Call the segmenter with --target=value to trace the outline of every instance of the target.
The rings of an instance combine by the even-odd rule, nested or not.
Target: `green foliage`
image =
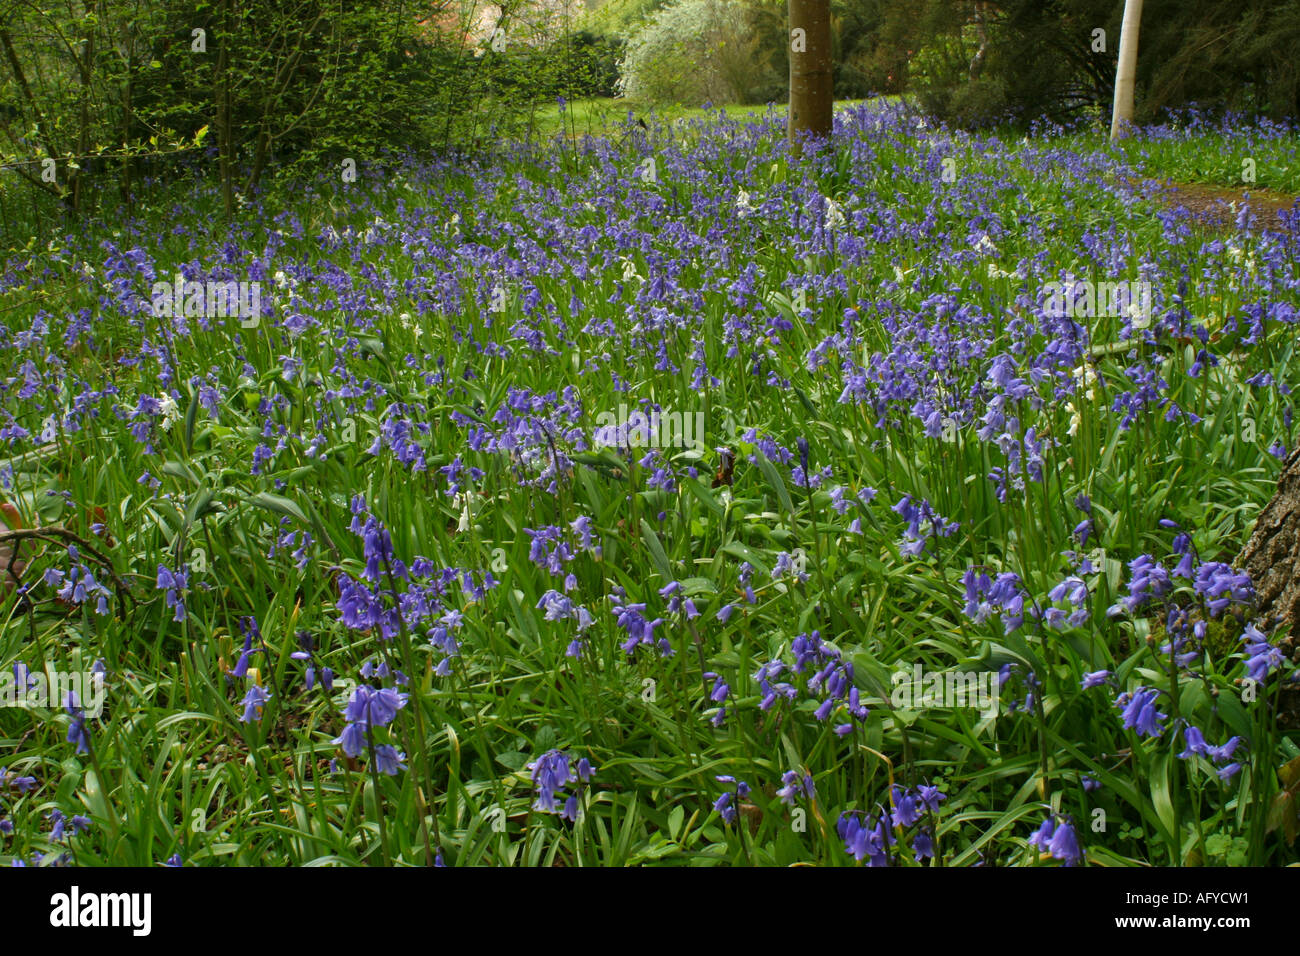
[[[619,62],[624,44],[615,38],[580,31],[562,37],[543,46],[509,49],[505,55],[488,55],[484,61],[483,71],[485,84],[493,94],[523,104],[562,97],[569,99],[581,97],[610,97],[617,93]]]
[[[982,127],[1009,120],[1024,125],[1042,116],[1059,122],[1110,109],[1124,4],[1105,0],[991,0],[978,4],[955,4],[942,0],[921,0],[913,5],[866,0],[881,18],[873,36],[888,47],[914,50],[909,59],[910,88],[931,113],[962,127]],[[1137,120],[1150,122],[1163,112],[1191,106],[1293,117],[1300,108],[1300,73],[1294,67],[1300,55],[1300,0],[1246,0],[1228,5],[1216,0],[1146,0],[1141,24],[1138,66]]]
[[[732,0],[676,0],[651,15],[629,39],[621,66],[620,91],[629,98],[641,102],[686,104],[746,102],[746,94],[754,87],[766,88],[766,81],[752,79],[759,56],[758,43],[749,30],[749,12],[743,4]]]
[[[1195,104],[1203,107],[1258,112],[1278,119],[1300,115],[1300,0],[1236,0],[1231,4],[1208,0],[1146,0],[1139,60],[1139,78],[1143,91],[1144,117],[1151,118],[1161,110]]]
[[[423,10],[438,26],[422,25],[404,0],[294,0],[216,0],[195,5],[178,0],[162,0],[138,8],[74,3],[61,12],[19,5],[2,28],[4,48],[0,61],[0,210],[0,228],[16,246],[53,227],[64,212],[85,216],[111,185],[125,198],[202,162],[218,164],[228,201],[254,193],[269,168],[287,174],[346,157],[360,161],[411,149],[445,148],[519,132],[536,102],[614,93],[621,41],[571,29],[573,23],[548,11],[514,10],[499,23],[505,43],[470,42],[471,24],[457,20],[449,0],[442,0]],[[52,157],[58,166],[52,179],[42,179],[42,162]]]
[[[599,35],[626,37],[633,33],[638,26],[666,4],[667,0],[607,0],[579,15],[578,24],[580,28]]]
[[[939,2],[919,3],[919,12],[902,13],[884,5],[888,31],[917,51],[910,64],[911,87],[927,110],[944,120],[966,128],[986,127],[1009,121],[1024,123],[1043,116],[1060,122],[1108,98],[1119,35],[1118,7],[1109,0],[1001,0],[977,5],[975,17],[970,7]],[[1093,29],[1104,29],[1108,38],[1107,53],[1092,51]]]

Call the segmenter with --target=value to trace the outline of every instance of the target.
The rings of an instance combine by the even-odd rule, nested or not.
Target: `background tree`
[[[0,233],[19,244],[59,227],[63,219],[97,212],[117,194],[127,215],[142,183],[154,192],[192,169],[214,168],[228,216],[242,197],[260,190],[269,169],[285,173],[346,158],[371,162],[409,150],[450,149],[490,138],[527,133],[526,120],[538,100],[613,93],[618,43],[575,33],[567,0],[542,5],[517,0],[500,10],[501,37],[481,36],[482,4],[469,0],[279,0],[68,0],[51,6],[32,0],[0,0]]]
[[[1118,59],[1125,3],[1121,0],[918,0],[906,4],[890,0],[854,0],[872,10],[872,42],[879,58],[890,52],[905,55],[905,65],[888,70],[891,77],[906,72],[906,86],[927,111],[952,124],[973,128],[1012,122],[1026,126],[1040,117],[1067,123],[1088,116],[1109,127],[1114,104]],[[1283,118],[1300,114],[1300,0],[1146,0],[1142,5],[1141,54],[1134,66],[1133,121],[1157,121],[1166,111],[1191,107],[1217,113],[1231,110]]]
[[[791,147],[797,150],[802,136],[822,137],[829,136],[832,127],[834,94],[833,85],[830,0],[789,0],[790,48],[788,132]]]
[[[1117,139],[1125,127],[1133,122],[1134,101],[1139,33],[1143,4],[1143,0],[1126,0],[1119,49],[1110,135],[1111,140]]]
[[[694,107],[709,101],[720,105],[743,100],[746,82],[753,72],[757,51],[749,30],[745,6],[734,0],[679,0],[654,12],[629,38],[621,65],[620,93],[638,102],[680,102]]]

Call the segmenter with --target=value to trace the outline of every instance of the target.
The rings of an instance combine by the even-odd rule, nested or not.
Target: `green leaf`
[[[770,459],[760,452],[757,456],[758,467],[775,491],[787,515],[794,515],[794,506],[784,482]]]
[[[166,461],[161,468],[163,474],[181,479],[195,486],[201,484],[201,478],[185,463],[174,461]]]
[[[189,403],[186,413],[184,425],[184,433],[186,452],[192,454],[194,446],[194,433],[197,416],[198,404],[198,391],[195,390]]]
[[[1175,833],[1175,811],[1172,800],[1169,776],[1169,767],[1171,756],[1169,752],[1162,752],[1152,757],[1150,778],[1151,798],[1157,817],[1170,835]]]
[[[186,524],[189,525],[209,514],[221,512],[224,508],[220,502],[216,500],[216,492],[210,488],[203,488],[191,500],[186,516]]]
[[[670,581],[674,579],[670,563],[657,534],[647,520],[642,518],[640,522],[642,533],[642,538],[665,582]]]
[[[246,498],[247,502],[257,507],[292,518],[306,524],[310,523],[306,515],[297,503],[285,497],[267,492],[261,492]]]
[[[711,512],[719,518],[725,517],[725,509],[712,489],[706,488],[700,481],[687,477],[682,477],[679,482],[685,488]]]

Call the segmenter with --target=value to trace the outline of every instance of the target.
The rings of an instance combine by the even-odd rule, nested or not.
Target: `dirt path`
[[[1250,228],[1254,231],[1287,231],[1289,221],[1297,225],[1295,206],[1300,198],[1264,189],[1231,188],[1163,181],[1151,181],[1155,188],[1149,197],[1172,208],[1185,207],[1195,219],[1220,228],[1235,229],[1242,201],[1248,202],[1255,220]]]

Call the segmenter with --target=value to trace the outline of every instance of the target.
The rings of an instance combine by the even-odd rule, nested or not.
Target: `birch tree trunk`
[[[977,50],[971,61],[968,72],[969,79],[973,81],[978,79],[982,72],[986,58],[989,42],[986,3],[976,1],[973,18],[979,43]]]
[[[1140,21],[1142,12],[1143,0],[1126,0],[1123,18],[1114,95],[1110,138],[1113,142],[1120,136],[1124,126],[1132,122],[1134,113],[1134,96]]]
[[[790,50],[788,134],[790,145],[797,153],[801,136],[809,135],[822,138],[829,136],[832,126],[833,104],[833,83],[830,26],[830,0],[789,0]]]

